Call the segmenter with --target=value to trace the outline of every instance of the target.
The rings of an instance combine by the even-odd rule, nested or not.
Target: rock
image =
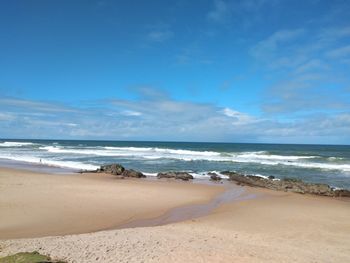
[[[329,185],[323,184],[309,184],[303,183],[305,188],[306,188],[306,192],[313,194],[325,196],[331,196],[334,194],[332,189]]]
[[[252,175],[246,175],[240,174],[236,172],[225,171],[220,173],[228,176],[230,181],[234,181],[240,185],[244,185],[256,187],[260,187],[274,190],[291,192],[303,194],[309,194],[325,196],[338,197],[350,197],[350,190],[340,189],[333,190],[330,186],[325,184],[321,184],[307,183],[299,179],[295,178],[285,178],[281,180],[272,180],[275,178],[273,177],[264,178]]]
[[[350,197],[350,191],[345,189],[335,189],[336,190],[333,190],[335,198],[336,197]]]
[[[272,180],[275,179],[275,176],[268,176],[268,179]]]
[[[163,173],[158,173],[157,176],[158,179],[163,178],[169,178],[178,179],[182,180],[187,181],[191,179],[194,179],[192,175],[186,172],[165,172]]]
[[[138,171],[136,171],[132,169],[128,170],[124,170],[122,174],[123,177],[141,178],[147,177],[144,174]]]
[[[112,164],[108,165],[104,165],[100,167],[101,168],[97,170],[97,172],[101,172],[108,173],[116,175],[120,175],[124,172],[125,168],[122,165],[118,164]]]
[[[93,172],[102,173],[107,173],[115,175],[117,179],[124,179],[125,177],[142,178],[146,177],[145,175],[138,171],[136,171],[132,169],[128,170],[123,167],[122,165],[115,163],[114,164],[104,165],[95,171]]]
[[[210,173],[207,174],[210,175],[210,180],[215,181],[219,181],[223,179],[218,175],[218,174],[210,172]]]

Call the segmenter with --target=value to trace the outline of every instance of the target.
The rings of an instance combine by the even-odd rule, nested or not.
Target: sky
[[[0,138],[124,140],[185,141],[329,144],[350,144],[350,1],[306,0],[302,1],[282,0],[255,0],[235,1],[231,0],[125,1],[95,0],[86,1],[46,0],[0,1]]]

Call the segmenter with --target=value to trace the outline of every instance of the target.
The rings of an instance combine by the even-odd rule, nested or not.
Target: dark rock
[[[194,179],[192,175],[186,172],[165,172],[163,173],[158,173],[157,176],[159,179],[162,178],[169,178],[178,179],[182,180],[187,181],[191,179]]]
[[[350,197],[350,191],[345,189],[337,189],[333,190],[334,192],[334,196],[337,197]]]
[[[291,192],[303,194],[311,194],[323,196],[340,197],[350,197],[350,191],[343,189],[339,189],[333,190],[329,185],[323,184],[316,184],[303,182],[302,180],[295,178],[285,178],[281,180],[272,180],[275,179],[271,177],[267,178],[260,177],[252,175],[246,175],[240,174],[236,172],[225,171],[220,173],[228,176],[230,181],[234,181],[240,185],[244,185],[256,187],[260,187],[274,190]]]
[[[219,181],[223,179],[218,175],[218,174],[210,172],[210,173],[207,174],[210,175],[210,180],[215,181]]]
[[[272,180],[275,179],[275,176],[268,176],[268,179]]]
[[[122,165],[118,164],[112,164],[108,165],[104,165],[100,167],[101,168],[97,170],[97,172],[101,172],[108,173],[116,175],[120,175],[124,172],[125,168]]]
[[[233,171],[223,171],[221,172],[220,173],[227,176],[234,175],[242,175],[238,173]]]
[[[144,174],[138,171],[136,171],[131,169],[129,170],[124,170],[122,174],[122,176],[127,177],[139,178],[143,178],[146,177]]]

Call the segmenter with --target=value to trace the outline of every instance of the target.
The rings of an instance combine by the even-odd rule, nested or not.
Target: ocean
[[[260,176],[274,176],[278,178],[292,177],[315,183],[325,183],[335,187],[350,189],[350,146],[340,145],[313,145],[267,144],[223,143],[162,142],[120,141],[53,140],[7,140],[0,140],[0,158],[3,162],[9,161],[13,164],[26,164],[49,167],[75,171],[82,169],[95,169],[104,164],[119,163],[127,168],[141,171],[149,176],[154,176],[159,172],[172,170],[189,172],[196,178],[205,179],[209,177],[208,172],[218,172],[226,170],[236,171],[245,174],[252,174]]]

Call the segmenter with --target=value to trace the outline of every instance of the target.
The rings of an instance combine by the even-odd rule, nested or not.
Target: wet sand
[[[158,189],[152,191],[148,190],[143,193],[132,193],[123,203],[128,214],[133,208],[126,200],[136,200],[140,203],[140,198],[149,198],[151,204],[160,198],[158,187],[163,189],[163,184],[167,186],[164,195],[165,207],[162,214],[151,213],[148,218],[161,218],[158,224],[171,223],[154,227],[145,216],[135,220],[125,221],[124,228],[128,223],[131,228],[102,231],[84,234],[25,239],[0,240],[0,256],[21,251],[37,251],[55,258],[71,262],[244,262],[350,262],[350,202],[346,199],[338,199],[273,191],[255,188],[232,186],[235,190],[243,189],[232,203],[223,190],[228,188],[175,182],[151,182],[140,180],[113,181],[109,178],[87,178],[76,177],[75,191],[82,187],[87,192],[90,188],[90,182],[86,185],[83,181],[117,183],[129,185],[125,194],[132,189]],[[186,209],[193,211],[202,203],[210,204],[211,208],[208,215],[194,213],[192,218],[182,222],[172,223],[165,220],[169,217],[174,219],[173,212],[180,208],[180,214],[187,214]],[[112,194],[108,191],[95,195],[95,198],[105,200],[104,196],[111,198]],[[5,200],[14,200],[11,204],[14,208],[18,201],[13,196]],[[193,198],[189,204],[178,194]],[[26,184],[18,194],[34,186]],[[4,186],[1,178],[1,192]],[[58,189],[54,189],[50,192],[54,194]],[[2,203],[4,195],[0,195]],[[95,206],[89,206],[95,211]],[[6,185],[13,189],[13,185]],[[73,202],[72,207],[78,205]]]

